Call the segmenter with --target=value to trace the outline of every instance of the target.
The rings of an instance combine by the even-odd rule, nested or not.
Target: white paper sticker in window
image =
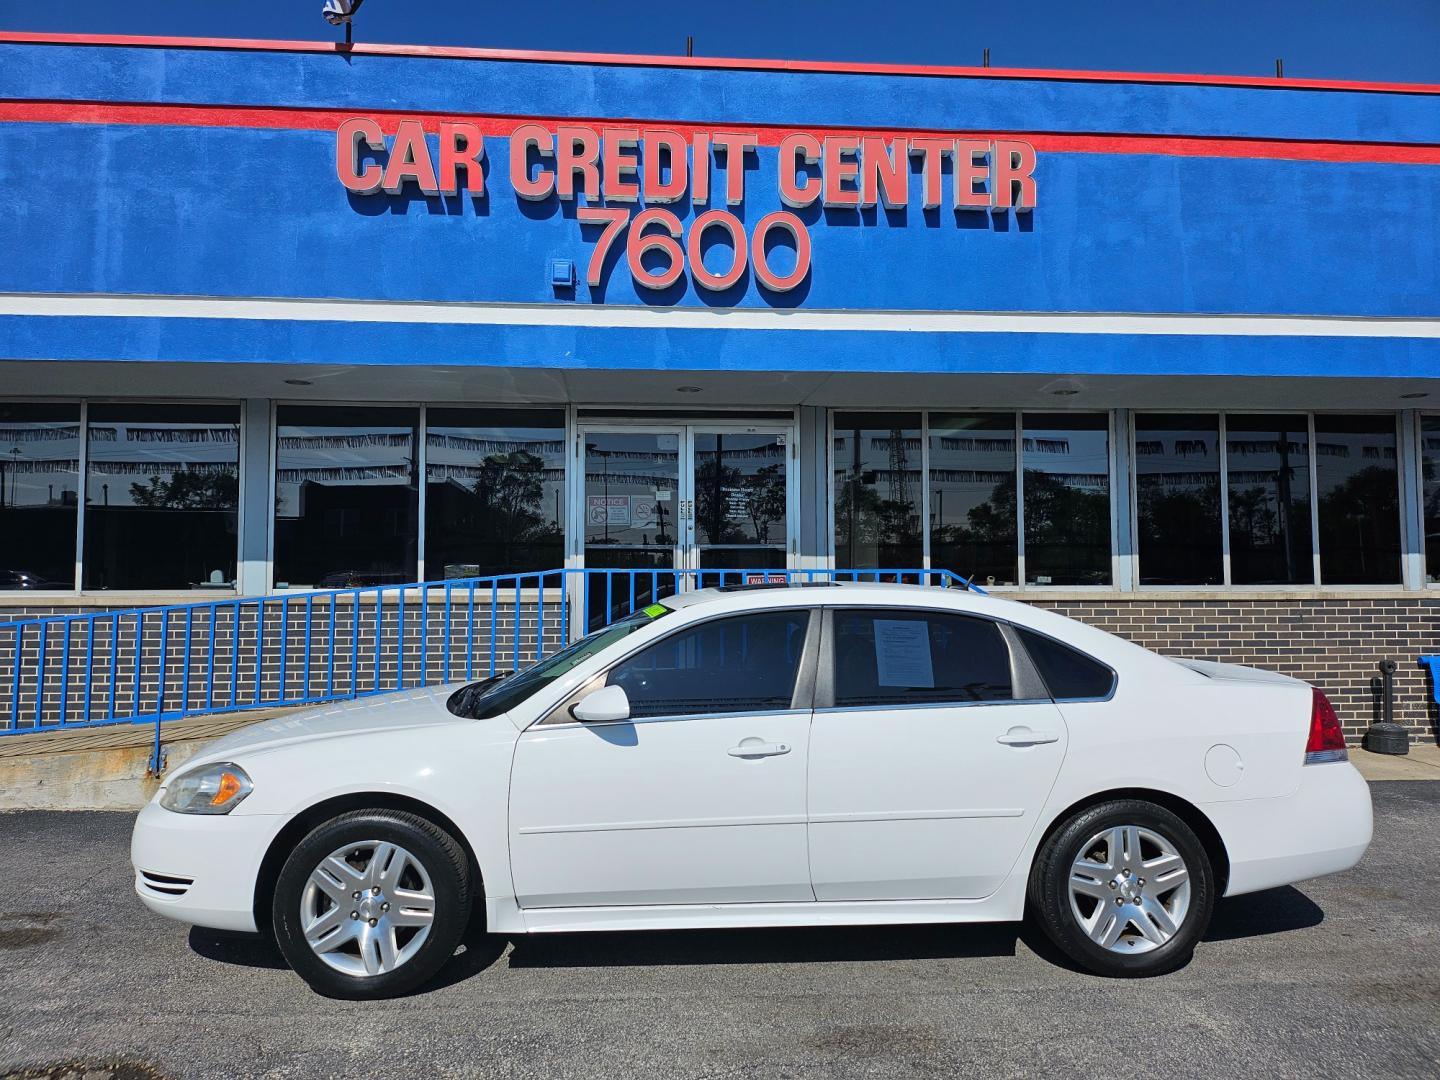
[[[878,683],[883,686],[934,689],[934,681],[927,622],[923,620],[901,620],[875,619],[874,632]]]

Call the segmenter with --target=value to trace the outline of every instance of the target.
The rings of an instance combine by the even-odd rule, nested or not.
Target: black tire
[[[455,953],[471,918],[473,890],[468,857],[457,841],[445,831],[416,814],[392,810],[360,810],[342,814],[316,827],[294,847],[281,869],[272,900],[272,920],[276,941],[288,964],[318,993],[331,997],[358,1000],[399,996],[434,977]],[[301,923],[301,903],[311,874],[330,854],[351,843],[363,844],[369,841],[382,841],[402,846],[419,862],[428,876],[434,896],[434,912],[427,937],[413,955],[391,970],[372,975],[350,974],[335,969],[316,955],[306,940]]]
[[[1113,977],[1144,977],[1165,974],[1185,965],[1208,927],[1215,902],[1215,877],[1209,856],[1191,828],[1182,819],[1164,807],[1136,798],[1106,802],[1075,813],[1054,830],[1037,853],[1030,878],[1028,899],[1031,913],[1049,939],[1079,966],[1095,974]],[[1072,865],[1091,838],[1109,828],[1133,824],[1168,840],[1185,862],[1190,884],[1189,908],[1175,933],[1165,943],[1130,956],[1101,946],[1086,933],[1071,902],[1070,883]],[[1096,902],[1108,905],[1108,898]]]

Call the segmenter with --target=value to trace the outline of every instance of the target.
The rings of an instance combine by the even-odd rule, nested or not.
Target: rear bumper
[[[1368,784],[1348,761],[1304,766],[1298,790],[1284,798],[1206,804],[1203,809],[1219,831],[1230,859],[1230,874],[1225,896],[1240,895],[1349,869],[1358,863],[1371,842],[1373,826],[1372,806]]]
[[[280,816],[258,815],[195,816],[169,812],[153,801],[139,813],[132,833],[131,856],[137,895],[150,910],[180,921],[217,929],[252,932],[257,929],[253,911],[255,886],[260,865],[269,844],[286,819]]]

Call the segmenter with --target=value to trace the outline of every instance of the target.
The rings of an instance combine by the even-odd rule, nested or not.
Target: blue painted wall
[[[335,178],[333,132],[16,122],[0,125],[0,180],[9,196],[0,241],[0,292],[298,297],[576,304],[660,304],[827,309],[1222,313],[1440,317],[1440,166],[1041,151],[1037,168],[1038,208],[1029,216],[921,211],[915,174],[908,211],[800,211],[815,245],[811,278],[792,294],[766,294],[750,276],[718,296],[683,282],[660,294],[638,287],[614,253],[602,289],[558,296],[549,281],[549,260],[564,256],[585,267],[597,229],[579,226],[571,203],[524,203],[509,190],[507,141],[487,141],[491,191],[485,200],[349,195]],[[0,98],[404,109],[594,118],[625,117],[716,124],[837,125],[1440,142],[1440,96],[1067,82],[775,73],[195,50],[0,45]],[[902,369],[1205,372],[1436,374],[1435,343],[1365,339],[1289,344],[1220,339],[1201,348],[1162,340],[990,336],[946,345],[907,339]],[[342,360],[472,362],[702,367],[727,354],[729,367],[834,366],[803,334],[767,332],[650,334],[654,342],[601,332],[400,327],[358,336]],[[201,320],[80,320],[0,319],[0,357],[325,360],[345,336],[282,325]],[[754,158],[739,216],[751,224],[779,204],[773,148]],[[895,335],[857,335],[845,352],[868,370],[891,370]],[[671,207],[686,221],[697,212],[684,202]],[[729,251],[714,251],[713,266],[728,265]]]

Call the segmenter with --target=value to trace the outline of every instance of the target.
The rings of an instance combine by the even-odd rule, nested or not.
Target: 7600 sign
[[[760,220],[748,238],[743,221],[729,211],[713,209],[698,215],[687,232],[677,215],[663,208],[648,208],[633,216],[625,207],[578,207],[577,218],[584,225],[602,225],[586,270],[586,283],[592,287],[600,286],[608,254],[628,227],[625,243],[626,263],[635,282],[649,289],[662,290],[676,283],[688,266],[696,286],[711,291],[721,291],[736,285],[750,264],[756,277],[761,286],[773,292],[787,292],[801,283],[809,273],[812,249],[807,229],[797,216],[785,211],[772,212]],[[719,273],[706,266],[702,254],[705,234],[715,228],[728,234],[732,261]],[[794,248],[794,267],[782,275],[771,268],[766,252],[766,240],[775,229],[787,233]],[[659,253],[647,267],[646,255],[653,251]]]

